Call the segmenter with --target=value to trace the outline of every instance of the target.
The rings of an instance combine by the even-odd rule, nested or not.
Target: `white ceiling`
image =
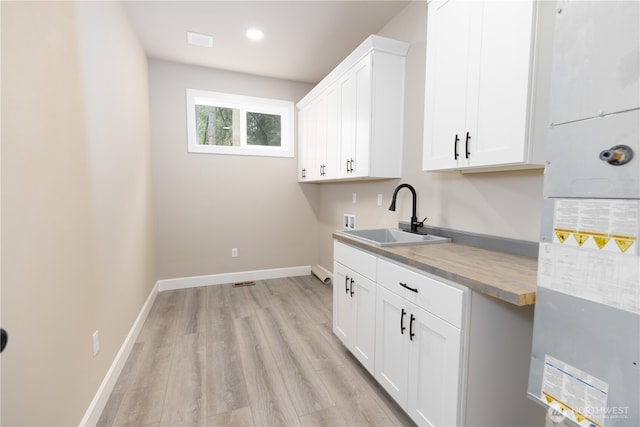
[[[291,1],[237,1],[126,1],[125,6],[135,29],[148,56],[153,58],[240,72],[304,82],[317,83],[369,35],[377,33],[385,24],[410,2],[401,0],[381,1],[334,1],[330,0],[318,1],[305,0]],[[213,49],[186,44],[186,31],[214,35]],[[244,34],[249,27],[258,27],[266,34],[261,42],[251,42]]]

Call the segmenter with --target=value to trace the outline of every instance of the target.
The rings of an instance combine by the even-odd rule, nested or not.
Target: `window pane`
[[[235,109],[203,105],[196,105],[196,123],[198,140],[198,144],[203,145],[236,146],[240,146],[239,117],[239,110]]]
[[[281,146],[281,115],[262,114],[262,113],[247,112],[247,145],[274,146]]]
[[[191,89],[186,88],[187,117],[187,140],[189,153],[199,153],[281,157],[294,157],[294,127],[295,107],[292,101],[269,99]]]

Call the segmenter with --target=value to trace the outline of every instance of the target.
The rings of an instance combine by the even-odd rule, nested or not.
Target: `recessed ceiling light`
[[[261,30],[254,28],[247,30],[246,35],[249,39],[257,41],[258,40],[260,40],[264,38],[264,34]]]
[[[213,44],[213,36],[205,34],[192,32],[187,31],[187,43],[193,45],[203,47],[212,48]]]

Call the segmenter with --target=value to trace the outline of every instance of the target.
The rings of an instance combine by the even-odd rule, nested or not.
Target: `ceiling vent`
[[[187,31],[187,43],[193,45],[202,47],[213,48],[213,36],[205,34],[197,33]]]

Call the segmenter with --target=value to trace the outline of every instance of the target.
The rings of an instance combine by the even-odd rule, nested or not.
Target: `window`
[[[294,133],[294,104],[290,101],[275,100],[191,89],[186,89],[187,103],[188,151],[196,153],[207,153],[262,156],[294,157],[293,137]]]

